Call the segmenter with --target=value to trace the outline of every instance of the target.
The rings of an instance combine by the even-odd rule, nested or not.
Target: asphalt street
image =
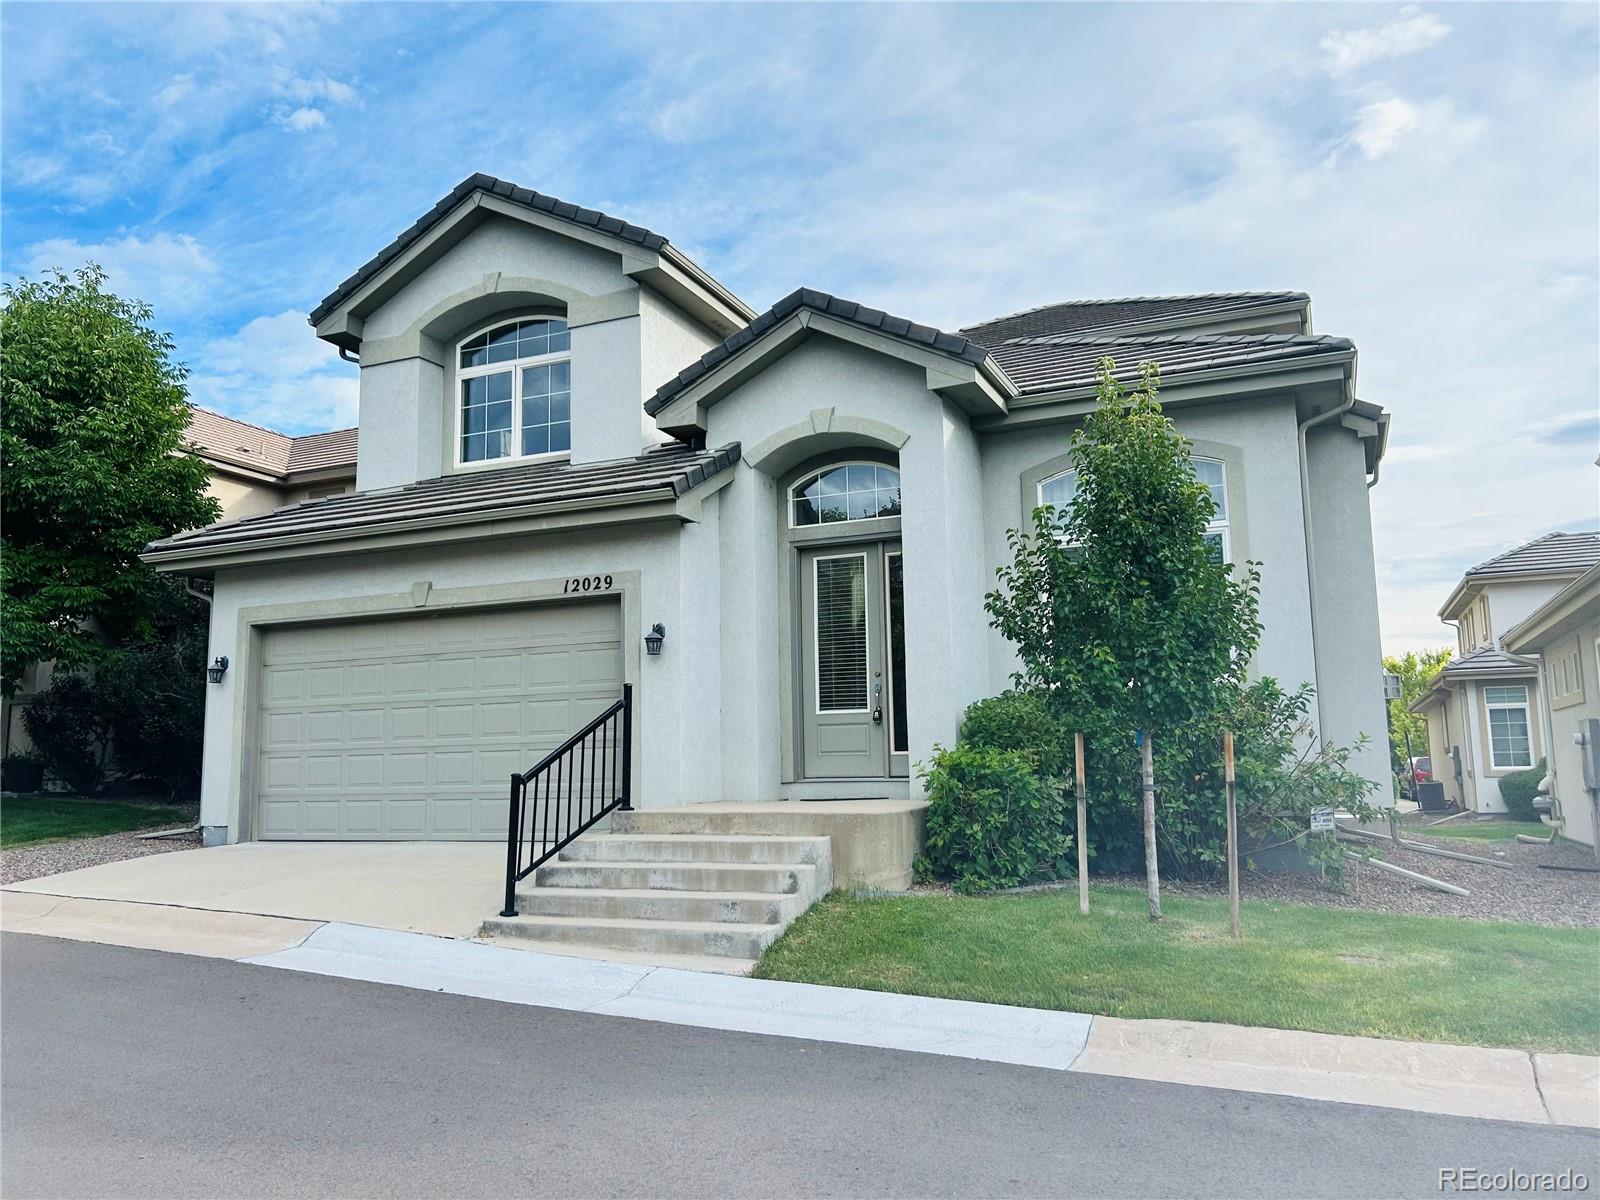
[[[1585,1172],[1590,1196],[1600,1191],[1600,1136],[1591,1131],[1427,1115],[687,1027],[516,1005],[193,957],[12,934],[0,941],[0,1190],[10,1200],[44,1197],[1092,1196],[1438,1197],[1440,1168]]]

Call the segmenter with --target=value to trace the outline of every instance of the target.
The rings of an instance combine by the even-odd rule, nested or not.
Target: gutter
[[[1340,419],[1355,407],[1356,401],[1352,385],[1349,398],[1340,406],[1309,418],[1298,425],[1297,438],[1308,589],[1308,601],[1314,670],[1316,674],[1316,695],[1319,739],[1326,745],[1326,703],[1322,678],[1321,647],[1318,635],[1313,517],[1310,492],[1307,438],[1309,431],[1315,426]]]

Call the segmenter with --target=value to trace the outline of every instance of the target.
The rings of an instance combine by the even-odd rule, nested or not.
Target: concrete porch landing
[[[911,884],[913,863],[923,844],[927,804],[924,800],[871,799],[865,800],[755,802],[717,802],[612,814],[612,831],[633,834],[716,834],[795,837],[826,836],[832,839],[833,886],[850,889],[902,890]]]

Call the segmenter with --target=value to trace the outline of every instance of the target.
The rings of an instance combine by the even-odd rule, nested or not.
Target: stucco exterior
[[[573,577],[609,578],[603,594],[621,607],[623,680],[633,685],[635,804],[658,809],[699,802],[919,796],[916,767],[955,739],[965,706],[1007,687],[1015,659],[983,611],[1010,529],[1029,524],[1032,488],[1065,455],[1084,400],[1007,411],[1016,391],[983,354],[950,351],[961,339],[905,336],[889,323],[868,330],[821,312],[800,312],[751,349],[722,354],[722,294],[664,258],[666,248],[585,230],[566,237],[555,222],[494,209],[449,236],[448,218],[318,308],[318,334],[358,352],[361,363],[358,489],[369,494],[450,475],[502,489],[510,461],[458,463],[456,355],[461,340],[510,319],[562,319],[571,332],[572,468],[629,459],[673,437],[738,451],[732,467],[692,484],[674,503],[629,516],[571,510],[526,524],[490,519],[399,550],[355,530],[330,534],[326,549],[297,541],[293,558],[264,551],[211,560],[167,551],[161,566],[213,577],[212,649],[233,665],[209,694],[201,818],[211,840],[251,838],[260,639],[283,623],[381,619],[383,615],[558,602]],[[1342,743],[1372,739],[1356,765],[1377,783],[1387,779],[1367,479],[1378,450],[1348,423],[1328,423],[1309,435],[1301,478],[1301,422],[1353,404],[1353,371],[1337,366],[1319,375],[1285,375],[1276,385],[1173,387],[1169,410],[1198,453],[1225,464],[1231,559],[1261,563],[1263,638],[1253,669],[1288,686],[1317,685],[1323,734]],[[903,562],[904,693],[894,692],[907,739],[888,770],[870,777],[808,776],[802,752],[803,605],[797,566],[815,548],[873,546]],[[888,515],[806,526],[791,521],[789,487],[835,462],[875,463],[898,472],[898,507]],[[667,629],[661,654],[643,654],[641,638],[657,622]],[[668,383],[695,379],[662,408]],[[687,370],[710,350],[712,366]]]

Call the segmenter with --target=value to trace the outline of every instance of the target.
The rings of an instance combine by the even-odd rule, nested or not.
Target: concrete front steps
[[[615,813],[612,833],[586,833],[537,870],[517,891],[516,917],[494,917],[484,923],[482,937],[536,943],[552,952],[616,958],[745,973],[784,929],[833,886],[831,843],[827,836],[709,833],[634,833],[628,829],[633,814]]]

